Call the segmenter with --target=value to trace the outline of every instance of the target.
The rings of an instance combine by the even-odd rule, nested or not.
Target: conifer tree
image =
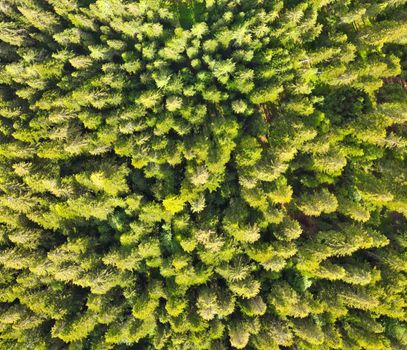
[[[407,196],[406,164],[407,126],[407,2],[403,0],[275,0],[1,0],[0,5],[0,349],[158,349],[185,350],[256,349],[260,350],[401,349],[406,348]]]

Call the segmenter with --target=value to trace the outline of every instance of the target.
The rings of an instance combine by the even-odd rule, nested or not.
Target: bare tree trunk
[[[407,90],[407,82],[406,80],[399,77],[391,77],[389,78],[383,78],[384,83],[387,84],[398,84],[402,86],[403,88]]]

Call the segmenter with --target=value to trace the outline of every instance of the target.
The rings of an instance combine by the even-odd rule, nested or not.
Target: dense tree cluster
[[[0,350],[65,349],[77,350],[138,349],[198,350],[247,349],[260,350],[405,349],[407,345],[407,255],[407,163],[407,0],[4,0],[0,3]]]

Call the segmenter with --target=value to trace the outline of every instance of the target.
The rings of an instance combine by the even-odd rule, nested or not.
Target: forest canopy
[[[407,0],[0,0],[0,350],[154,350],[240,350],[383,350],[407,348],[407,162]]]

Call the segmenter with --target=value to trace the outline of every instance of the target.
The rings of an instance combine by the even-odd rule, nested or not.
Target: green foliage
[[[297,203],[298,208],[307,216],[318,216],[322,213],[331,213],[337,210],[338,203],[334,195],[324,188],[323,187],[320,191],[316,191],[311,193],[306,193],[302,194]]]
[[[53,349],[137,349],[188,350],[255,349],[259,350],[406,349],[407,195],[406,162],[407,128],[407,2],[403,0],[292,0],[288,1],[240,0],[1,0],[0,5],[0,349],[32,350]]]

